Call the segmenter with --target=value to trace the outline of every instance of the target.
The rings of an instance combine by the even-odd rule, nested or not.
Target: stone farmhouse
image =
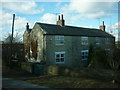
[[[24,38],[25,54],[26,60],[29,62],[34,62],[45,63],[48,65],[57,65],[70,67],[81,66],[88,60],[89,50],[90,45],[102,47],[104,49],[109,51],[113,51],[112,50],[114,46],[115,38],[111,35],[106,32],[105,31],[105,26],[103,21],[103,25],[100,26],[100,29],[87,28],[81,27],[69,26],[65,25],[65,20],[63,19],[63,15],[62,15],[58,17],[58,20],[56,25],[52,24],[48,24],[44,23],[36,22],[33,28],[31,29],[29,29],[29,27],[28,23],[27,23],[23,38]]]

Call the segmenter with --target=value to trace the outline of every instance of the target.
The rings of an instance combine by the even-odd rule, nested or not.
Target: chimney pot
[[[103,27],[104,25],[104,20],[103,22]]]
[[[58,17],[58,20],[60,20],[60,14]]]
[[[61,16],[61,20],[63,20],[63,13]]]

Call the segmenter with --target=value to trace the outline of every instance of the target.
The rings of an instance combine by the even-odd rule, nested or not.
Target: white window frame
[[[100,43],[100,38],[99,37],[95,37],[95,41],[96,45],[99,45]]]
[[[55,63],[58,64],[64,64],[65,62],[65,52],[63,51],[61,52],[55,52]],[[56,59],[59,59],[59,62],[56,61]],[[61,59],[64,59],[64,61],[61,61]],[[64,56],[62,56],[63,53]],[[59,55],[59,57],[56,56]]]
[[[88,58],[89,50],[81,50],[81,60],[88,60]],[[84,53],[84,54],[83,55],[83,53]],[[84,57],[86,58],[83,58]]]
[[[88,45],[88,38],[89,37],[83,36],[81,38],[81,44],[84,45]]]
[[[64,45],[64,36],[60,35],[62,36],[55,36],[55,44],[58,45]],[[62,42],[62,43],[61,44],[61,42]]]
[[[107,51],[110,51],[109,47],[108,49],[104,49]]]

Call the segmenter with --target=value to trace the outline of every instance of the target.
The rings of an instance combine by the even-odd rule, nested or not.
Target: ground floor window
[[[65,61],[65,52],[55,52],[55,63],[64,63]]]
[[[81,50],[81,54],[82,60],[88,60],[88,50]]]

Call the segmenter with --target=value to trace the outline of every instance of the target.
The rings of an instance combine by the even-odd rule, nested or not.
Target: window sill
[[[89,60],[87,59],[80,59],[83,61]]]
[[[65,44],[56,44],[58,47],[60,45],[61,46]]]
[[[55,62],[55,64],[65,64],[65,62]]]

